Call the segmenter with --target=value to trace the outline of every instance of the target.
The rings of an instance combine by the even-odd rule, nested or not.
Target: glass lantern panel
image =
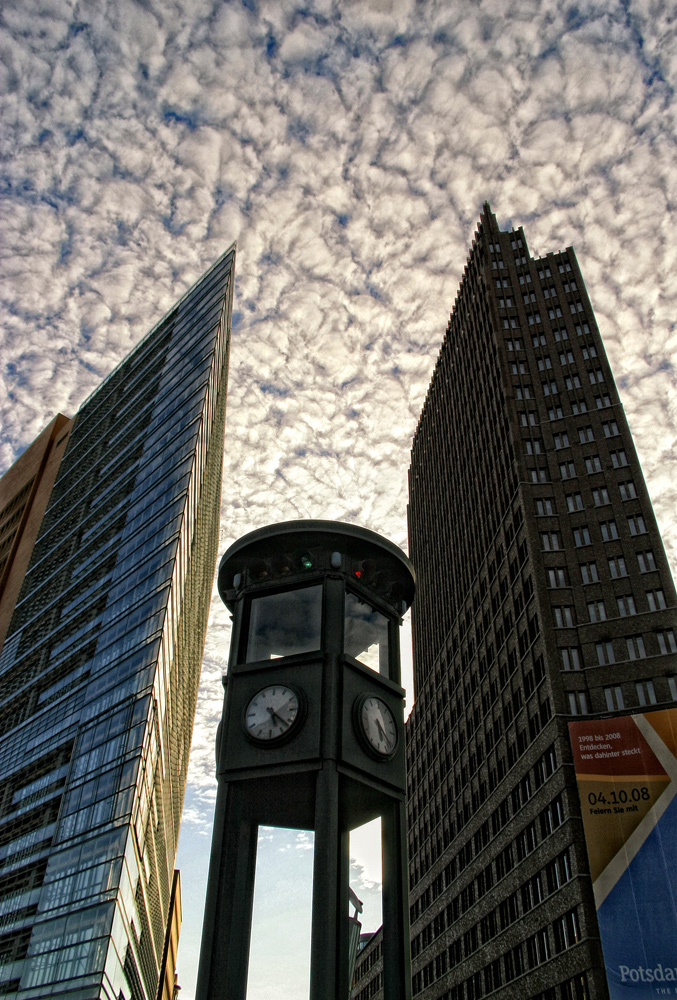
[[[270,659],[319,650],[321,645],[322,585],[317,585],[253,598],[251,602],[246,660],[247,662]]]
[[[382,614],[356,595],[348,591],[345,602],[344,647],[344,651],[368,667],[385,675],[389,675],[388,652],[388,619]]]

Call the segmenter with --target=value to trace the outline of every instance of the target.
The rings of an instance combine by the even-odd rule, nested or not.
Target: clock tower
[[[269,526],[246,535],[227,550],[219,567],[218,590],[234,619],[224,705],[216,746],[218,788],[196,1000],[245,1000],[258,832],[259,824],[314,830],[314,860],[310,1000],[349,999],[349,831],[380,816],[382,824],[384,1000],[411,1000],[405,801],[404,693],[400,681],[399,630],[402,615],[413,601],[415,582],[412,564],[397,546],[370,530],[340,522],[300,520]]]

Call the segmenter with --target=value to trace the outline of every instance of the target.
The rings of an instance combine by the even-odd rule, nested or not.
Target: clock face
[[[279,684],[266,687],[257,692],[247,705],[244,722],[246,731],[250,738],[256,742],[271,743],[289,735],[300,720],[300,697],[292,688]]]
[[[356,704],[356,719],[359,732],[369,751],[379,759],[388,759],[393,756],[398,744],[398,731],[395,718],[391,710],[384,700],[374,695],[361,695]]]

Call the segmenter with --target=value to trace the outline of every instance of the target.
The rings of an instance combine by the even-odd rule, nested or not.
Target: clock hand
[[[286,728],[289,724],[288,721],[279,716],[277,712],[270,706],[267,706],[267,710],[269,713],[273,721],[277,720],[279,724]]]
[[[375,720],[380,736],[382,740],[387,742],[387,737],[380,718],[376,717]]]

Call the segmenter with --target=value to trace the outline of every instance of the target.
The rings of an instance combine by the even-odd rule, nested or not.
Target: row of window
[[[615,711],[624,709],[628,707],[647,707],[658,704],[658,702],[653,679],[634,682],[636,702],[634,706],[627,705],[621,685],[607,686],[603,690],[607,711]],[[591,711],[587,693],[583,691],[568,692],[570,715],[586,715]],[[667,678],[671,700],[677,702],[677,677],[671,676]]]
[[[575,977],[537,994],[531,994],[530,1000],[591,1000],[591,995],[588,988],[586,975],[582,974]],[[486,985],[488,975],[490,983],[494,981],[494,968],[488,974],[485,969],[485,983],[482,982],[482,973],[477,973],[469,978],[453,987],[440,996],[438,1000],[478,1000],[496,987]],[[500,974],[500,963],[497,970]]]
[[[654,633],[658,649],[651,649],[649,655],[658,655],[677,652],[674,630],[667,630]],[[625,637],[627,655],[619,658],[632,660],[646,657],[647,653],[644,634]],[[564,669],[568,671],[582,669],[585,665],[580,647],[574,646],[560,649]],[[617,661],[613,640],[606,640],[596,644],[597,665],[611,664]],[[677,696],[672,693],[673,698]]]
[[[536,513],[540,516],[552,516],[557,514],[555,498],[545,497],[536,500]],[[593,505],[598,507],[609,505],[611,501],[608,487],[599,487],[592,490]],[[568,513],[574,513],[586,509],[581,493],[574,493],[566,495],[567,509]],[[638,498],[633,480],[618,482],[619,495],[623,501]]]
[[[607,616],[607,603],[601,598],[594,601],[588,601],[588,620],[592,622],[604,622],[609,617],[627,618],[638,613],[636,601],[633,594],[621,594],[616,596],[616,615]],[[571,588],[566,567],[558,566],[547,570],[549,586],[553,589]],[[646,611],[663,611],[667,606],[664,590],[658,589],[645,591],[646,603]],[[569,628],[575,624],[573,608],[565,604],[553,608],[557,625],[561,628]],[[599,582],[596,563],[582,563],[580,567],[582,583],[586,584]]]
[[[559,531],[541,532],[541,549],[546,552],[563,551],[562,537]],[[617,540],[620,536],[616,519],[610,519],[598,522],[602,541],[607,542]],[[626,518],[629,535],[633,537],[649,533],[643,515],[631,515]],[[590,529],[587,525],[580,525],[573,529],[574,544],[578,549],[592,544]],[[652,556],[653,567],[655,570],[655,561]]]
[[[526,401],[535,399],[533,387],[529,385],[515,386],[516,399]],[[564,411],[558,399],[548,410],[548,419],[552,421],[564,418]],[[596,409],[601,410],[612,406],[611,398],[607,393],[594,397]],[[577,415],[588,412],[587,403],[584,399],[574,399],[572,403],[572,414]],[[544,394],[548,396],[558,395],[557,383],[553,382],[547,385],[547,390],[544,386]],[[580,380],[577,387],[573,380],[567,380],[567,388],[572,389],[580,386]]]
[[[493,960],[471,978],[472,990],[468,991],[467,982],[463,984],[465,997],[479,998],[490,993],[549,960],[551,956],[561,953],[575,946],[581,938],[580,925],[576,910],[572,909],[559,917],[548,927],[541,928],[524,942],[520,942],[500,957]],[[417,995],[456,966],[466,956],[473,953],[479,946],[477,927],[474,927],[453,943],[413,976],[412,981],[413,994]]]
[[[357,992],[354,993],[355,1000],[369,1000],[383,989],[383,972],[378,972],[364,987]]]
[[[576,626],[575,610],[572,605],[554,605],[552,609],[556,626],[560,628],[570,628]],[[602,599],[598,599],[587,603],[587,610],[589,623],[601,622],[607,620],[606,602]],[[649,612],[659,611],[667,607],[663,589],[645,591],[647,608]],[[634,615],[637,611],[634,595],[623,595],[616,598],[617,604],[618,616],[623,617]],[[553,574],[564,573],[564,570],[551,570]],[[561,586],[567,586],[563,582]]]

